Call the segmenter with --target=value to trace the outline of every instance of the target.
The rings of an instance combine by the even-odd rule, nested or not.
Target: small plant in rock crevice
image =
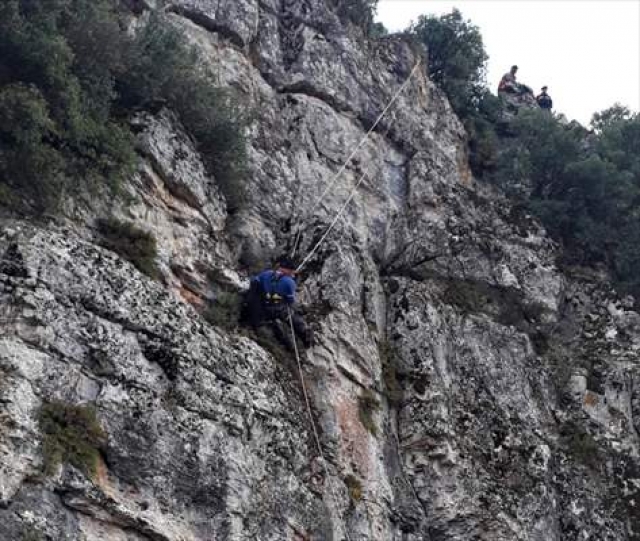
[[[378,430],[373,417],[376,412],[380,409],[380,403],[372,390],[365,389],[358,399],[358,406],[359,418],[364,427],[374,436],[377,436]]]
[[[363,489],[361,483],[354,475],[350,474],[345,477],[344,482],[347,487],[351,500],[356,503],[362,500],[363,494]]]
[[[232,331],[239,326],[242,304],[242,297],[240,293],[228,291],[219,291],[216,295],[215,299],[209,303],[203,314],[205,319],[211,324]]]
[[[39,416],[39,423],[42,434],[42,444],[43,468],[46,475],[52,475],[61,463],[69,463],[91,477],[95,476],[100,455],[100,448],[106,443],[106,435],[97,418],[95,407],[88,405],[73,405],[58,401],[52,401],[43,403]]]
[[[124,222],[114,218],[97,220],[97,229],[101,236],[101,242],[104,247],[116,253],[133,264],[139,271],[152,278],[157,278],[158,270],[155,263],[157,252],[156,239],[152,234],[141,229],[128,222]]]
[[[228,278],[218,269],[211,269],[207,271],[207,277],[209,289],[213,291],[213,297],[207,301],[202,314],[206,321],[213,325],[232,331],[237,329],[241,320],[244,298],[243,293],[237,289],[236,285],[230,282]]]
[[[600,447],[594,437],[582,426],[576,422],[567,422],[561,428],[560,432],[561,436],[561,440],[570,456],[580,463],[592,470],[597,470],[600,464],[601,454]]]
[[[43,541],[45,539],[41,533],[32,526],[27,526],[23,528],[21,534],[20,541]]]
[[[392,406],[397,406],[401,403],[403,396],[403,391],[398,379],[395,362],[395,354],[392,347],[388,341],[384,341],[379,344],[379,354],[382,370],[382,377],[385,389],[385,395]]]

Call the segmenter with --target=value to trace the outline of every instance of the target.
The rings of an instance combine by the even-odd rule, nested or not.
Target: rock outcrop
[[[417,63],[421,54],[400,36],[369,41],[338,17],[332,3],[322,0],[171,0],[132,3],[140,25],[152,9],[162,9],[198,50],[204,67],[216,74],[219,84],[232,88],[255,114],[249,133],[248,205],[229,216],[222,193],[171,111],[136,116],[140,167],[129,185],[128,203],[111,203],[110,211],[153,233],[158,241],[160,278],[155,281],[100,245],[92,212],[80,212],[82,225],[6,219],[0,225],[0,539],[199,541],[203,540],[462,540],[509,541],[630,540],[639,538],[640,466],[638,459],[640,315],[595,272],[557,267],[558,249],[538,223],[491,189],[475,182],[467,166],[465,131],[442,94],[421,69],[321,203],[317,199]],[[301,282],[301,304],[316,331],[316,345],[303,356],[303,373],[323,454],[318,453],[294,358],[261,345],[241,329],[217,328],[202,316],[206,306],[215,311],[221,285],[211,275],[224,275],[226,287],[242,288],[247,269],[243,262],[291,249],[299,232],[301,255],[309,252],[363,173],[366,177],[336,229],[309,263]],[[51,475],[43,475],[43,436],[39,416],[43,403],[91,404],[106,435],[93,476],[65,462]]]

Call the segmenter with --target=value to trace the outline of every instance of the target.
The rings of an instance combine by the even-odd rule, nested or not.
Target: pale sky
[[[379,0],[378,19],[392,32],[404,29],[421,14],[445,14],[457,7],[464,17],[480,28],[486,51],[489,56],[487,82],[494,93],[500,78],[514,64],[519,65],[518,80],[532,87],[537,94],[545,83],[554,102],[554,110],[587,125],[593,113],[619,102],[635,111],[640,110],[640,0]]]

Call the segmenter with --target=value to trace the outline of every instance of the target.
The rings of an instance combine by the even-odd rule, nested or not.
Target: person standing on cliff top
[[[548,86],[542,86],[542,92],[535,98],[540,108],[549,112],[552,108],[553,104],[551,97],[547,93]]]

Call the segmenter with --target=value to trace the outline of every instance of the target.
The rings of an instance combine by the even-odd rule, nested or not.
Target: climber
[[[551,97],[547,93],[547,86],[543,86],[541,90],[542,92],[535,98],[540,108],[549,112],[552,108],[553,104]]]
[[[276,270],[266,270],[251,278],[250,285],[246,298],[242,319],[255,330],[266,322],[270,323],[276,338],[289,350],[293,350],[293,345],[289,336],[289,313],[291,313],[294,330],[296,334],[307,348],[312,345],[312,335],[301,316],[294,311],[296,288],[296,267],[293,261],[286,257],[282,257],[278,262]]]
[[[510,71],[503,75],[498,87],[498,94],[507,93],[519,93],[519,89],[516,80],[516,74],[518,69],[518,65],[513,65],[510,70]]]

